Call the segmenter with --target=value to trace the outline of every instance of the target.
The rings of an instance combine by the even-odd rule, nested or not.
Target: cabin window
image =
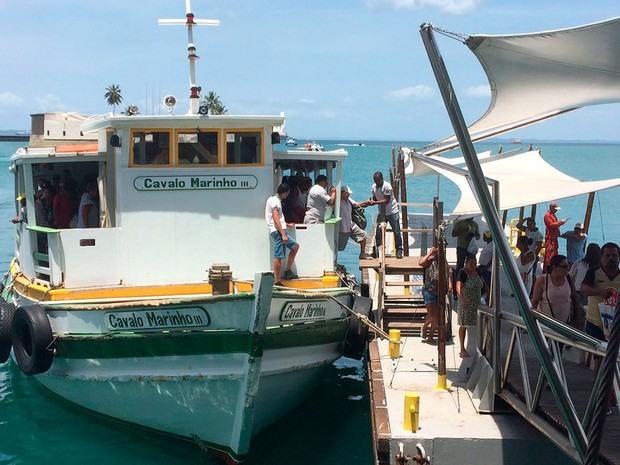
[[[130,156],[132,166],[170,166],[170,131],[132,131],[132,138],[133,143],[132,148],[132,152]]]
[[[252,131],[232,131],[226,132],[226,161],[227,165],[238,165],[259,164],[263,164],[262,153],[262,132],[257,130]]]
[[[218,132],[214,131],[193,131],[191,132],[179,132],[177,136],[178,147],[177,145],[178,160],[177,165],[186,167],[214,165],[218,164],[219,142]]]

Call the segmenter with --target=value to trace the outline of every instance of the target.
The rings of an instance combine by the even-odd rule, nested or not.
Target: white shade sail
[[[528,34],[498,36],[470,35],[465,42],[479,60],[487,76],[491,91],[491,101],[485,114],[468,128],[473,141],[480,140],[540,121],[577,108],[590,105],[620,102],[620,55],[617,50],[620,39],[620,17],[609,20],[575,28]],[[436,146],[453,145],[456,139],[452,136],[437,143],[427,153],[437,153]]]
[[[539,151],[535,150],[503,157],[502,156],[486,158],[480,165],[485,176],[499,182],[500,188],[500,210],[504,210],[552,201],[607,189],[620,185],[620,178],[596,181],[581,181],[561,172],[546,162],[540,155]],[[466,176],[453,172],[452,165],[432,156],[431,161],[426,157],[418,155],[412,155],[412,162],[438,173],[453,181],[459,188],[461,192],[461,197],[453,212],[454,215],[477,214],[481,212],[475,196],[470,186]]]

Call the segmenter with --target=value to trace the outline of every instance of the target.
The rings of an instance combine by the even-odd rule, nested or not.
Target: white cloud
[[[408,87],[392,91],[387,91],[385,94],[385,100],[393,101],[412,100],[424,100],[429,98],[434,95],[434,90],[427,86],[421,85],[416,85],[418,86]]]
[[[317,102],[313,99],[305,98],[301,98],[298,100],[300,103],[307,104],[313,104]]]
[[[36,111],[48,111],[50,112],[67,110],[66,106],[58,96],[51,94],[46,94],[48,95],[41,96],[34,99]]]
[[[0,105],[16,106],[20,106],[23,102],[22,98],[10,92],[4,92],[0,93]]]
[[[367,6],[372,9],[392,9],[396,10],[407,9],[420,9],[428,6],[435,7],[444,12],[458,15],[473,11],[477,6],[481,4],[483,0],[367,0]]]
[[[490,86],[486,85],[481,85],[477,86],[470,87],[465,89],[464,94],[469,97],[479,98],[480,97],[485,97],[487,98],[491,96]]]

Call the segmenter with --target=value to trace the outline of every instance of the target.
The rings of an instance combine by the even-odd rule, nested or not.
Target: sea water
[[[36,465],[58,463],[99,465],[104,464],[214,464],[221,463],[192,444],[147,432],[91,414],[51,394],[10,362],[0,366],[0,464]],[[362,362],[342,359],[330,367],[315,393],[290,414],[254,438],[248,465],[287,463],[318,465],[355,464],[370,465],[374,462],[366,371]],[[533,145],[541,148],[543,157],[561,171],[582,180],[594,180],[620,176],[617,170],[620,144],[566,143],[542,143]],[[360,141],[320,141],[327,150],[344,147],[349,153],[344,170],[344,181],[353,191],[352,198],[360,202],[369,198],[373,172],[382,171],[387,180],[391,161],[391,150],[399,143],[388,141],[365,141],[363,146],[358,145]],[[8,170],[10,155],[24,143],[0,142],[0,274],[5,272],[13,255],[15,227],[9,220],[15,216],[15,196],[13,176]],[[601,244],[607,241],[620,242],[620,189],[614,188],[597,194],[587,241]],[[407,183],[409,202],[430,203],[439,186],[445,212],[451,211],[459,199],[458,189],[448,181],[429,176],[425,178],[410,178]],[[570,229],[575,222],[582,222],[588,196],[584,195],[562,201],[558,218],[571,218],[566,227]],[[360,279],[357,264],[359,246],[350,242],[344,252],[339,254],[339,262]],[[476,149],[497,151],[498,143],[477,144]],[[537,209],[537,223],[541,226],[545,205]],[[403,142],[408,147],[423,147],[422,142]],[[369,218],[377,211],[375,206],[366,210]],[[519,215],[515,209],[508,216],[509,220]],[[300,253],[304,253],[304,244],[300,244]],[[560,252],[566,245],[560,241]]]

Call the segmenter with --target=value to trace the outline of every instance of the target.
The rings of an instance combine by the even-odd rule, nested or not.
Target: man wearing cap
[[[563,233],[560,237],[566,239],[566,243],[567,259],[570,265],[583,258],[584,259],[587,240],[587,235],[584,230],[584,225],[581,223],[576,223],[572,232]]]
[[[369,201],[362,202],[358,203],[351,199],[352,190],[344,184],[341,189],[340,215],[341,217],[339,233],[338,251],[343,251],[346,247],[349,237],[353,238],[356,243],[360,244],[360,259],[372,258],[365,253],[366,243],[366,232],[358,226],[352,219],[353,206],[358,204],[361,208],[369,205]]]
[[[543,265],[543,273],[547,273],[547,268],[552,257],[558,254],[558,237],[560,237],[560,227],[566,223],[567,219],[558,220],[556,214],[560,207],[556,201],[551,202],[547,211],[544,216],[544,221],[546,229],[545,234],[545,253]]]

